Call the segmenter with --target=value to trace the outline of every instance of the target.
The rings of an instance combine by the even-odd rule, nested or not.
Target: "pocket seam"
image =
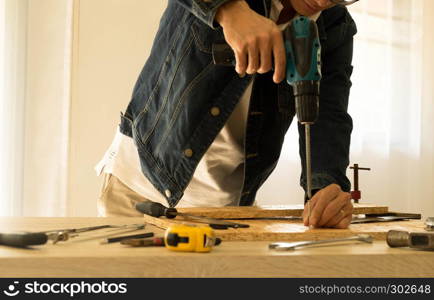
[[[110,176],[109,177],[105,183],[105,187],[104,184],[101,190],[100,197],[101,201],[106,195],[108,191],[109,187],[111,187],[113,183],[113,175],[109,173],[106,173],[106,176]]]
[[[203,52],[208,54],[212,54],[212,50],[211,46],[207,47],[203,41],[201,40],[200,35],[198,31],[198,27],[201,25],[196,24],[200,21],[199,20],[195,20],[192,24],[191,29],[192,34],[194,38],[195,44],[199,50]]]

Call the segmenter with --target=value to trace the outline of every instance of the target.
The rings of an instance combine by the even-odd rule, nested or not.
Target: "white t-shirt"
[[[237,205],[239,198],[244,177],[244,135],[246,118],[252,85],[251,83],[226,123],[200,161],[189,184],[184,192],[184,195],[176,207],[195,207],[199,206],[218,207],[229,205]],[[117,130],[113,142],[101,162],[96,166],[97,173],[111,173],[133,190],[149,200],[167,205],[167,200],[149,181],[142,173],[138,153],[132,138],[124,135]]]
[[[244,144],[247,116],[253,81],[248,86],[228,120],[200,161],[189,184],[186,189],[182,198],[176,207],[197,207],[204,206],[209,207],[238,206],[244,178]],[[102,159],[95,168],[98,176],[102,173],[111,173],[131,189],[149,200],[167,205],[167,200],[150,182],[142,173],[138,153],[132,138],[124,135],[117,129],[113,142]],[[279,0],[273,0],[270,15],[271,20],[277,20],[283,7]],[[290,23],[279,25],[282,30]],[[316,20],[320,13],[310,18]]]

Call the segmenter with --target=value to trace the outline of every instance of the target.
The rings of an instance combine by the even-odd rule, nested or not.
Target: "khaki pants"
[[[103,217],[141,217],[144,215],[135,209],[135,204],[139,202],[150,201],[132,190],[118,179],[117,177],[110,174],[104,173],[104,179],[97,205],[98,209],[98,216]]]

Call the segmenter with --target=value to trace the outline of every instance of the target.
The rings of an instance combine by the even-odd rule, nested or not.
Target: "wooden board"
[[[311,229],[305,226],[299,221],[263,220],[238,220],[235,222],[249,224],[250,228],[243,228],[235,229],[231,228],[224,230],[216,230],[216,235],[223,240],[228,241],[290,241],[317,240],[346,237],[358,234],[369,234],[376,240],[385,240],[388,230],[423,231],[424,226],[422,221],[418,220],[375,223],[357,224],[353,224],[347,229],[331,229],[327,228]],[[204,225],[186,221],[181,218],[174,219],[156,218],[146,215],[144,217],[146,223],[154,225],[160,228],[165,229],[174,224],[187,224]]]
[[[184,208],[179,208],[178,211],[180,212],[209,217],[212,218],[249,218],[270,217],[293,216],[301,216],[304,208],[303,205],[281,205],[279,206],[246,206],[242,207],[238,206],[230,206],[215,208],[206,207]],[[388,208],[389,207],[363,203],[364,204],[354,204],[354,214],[383,214],[388,212]]]

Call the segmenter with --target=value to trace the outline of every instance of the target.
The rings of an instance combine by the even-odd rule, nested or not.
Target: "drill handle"
[[[294,87],[294,94],[312,92],[303,90],[304,91],[297,92],[297,85],[301,82],[306,81],[313,82],[319,82],[321,78],[321,47],[319,37],[318,28],[315,21],[303,16],[299,16],[294,19],[284,32],[284,36],[286,56],[287,65],[286,68],[287,72],[286,77],[287,82]]]

